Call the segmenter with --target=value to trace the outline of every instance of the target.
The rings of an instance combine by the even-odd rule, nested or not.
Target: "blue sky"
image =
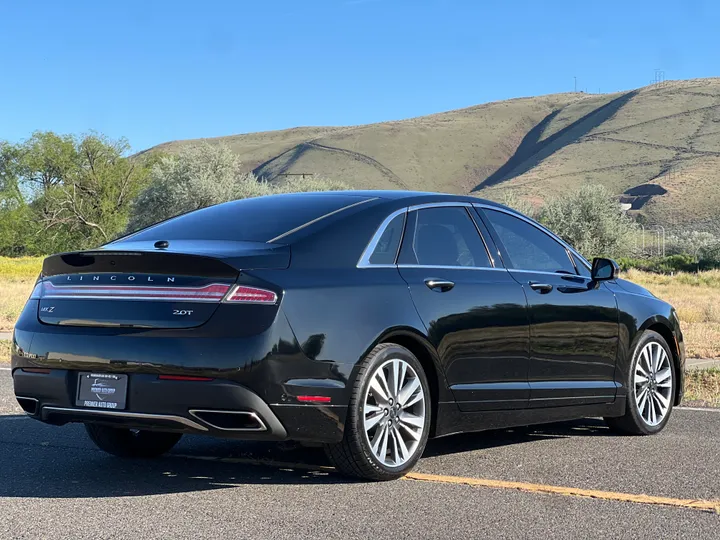
[[[647,85],[659,67],[668,79],[720,76],[720,3],[715,0],[636,1],[360,0],[114,1],[42,1],[0,2],[0,139],[20,141],[38,129],[72,134],[96,129],[112,137],[126,136],[136,151],[168,140],[217,136],[306,125],[348,125],[411,117],[508,98],[573,90],[575,76],[580,90],[607,92]]]

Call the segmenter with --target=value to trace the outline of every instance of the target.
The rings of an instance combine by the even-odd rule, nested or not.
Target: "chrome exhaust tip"
[[[243,431],[252,432],[267,431],[267,427],[260,417],[255,412],[247,411],[214,410],[202,409],[190,409],[189,414],[204,423],[213,428],[224,431]]]
[[[35,416],[38,412],[38,400],[34,398],[28,397],[16,396],[17,401],[21,407],[28,415]]]

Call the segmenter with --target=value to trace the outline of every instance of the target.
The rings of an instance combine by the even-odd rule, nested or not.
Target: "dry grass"
[[[11,342],[7,340],[0,340],[0,364],[6,363],[10,363],[10,358]]]
[[[709,406],[720,407],[720,369],[715,368],[704,370],[688,370],[686,373],[685,395],[684,402],[702,402],[698,404]]]
[[[16,258],[0,257],[0,278],[6,279],[35,279],[40,273],[44,257],[22,257]]]
[[[720,357],[720,271],[716,270],[694,274],[678,273],[673,276],[654,274],[631,269],[623,277],[647,288],[654,294],[672,304],[676,309],[681,322],[688,356],[704,358]]]
[[[32,290],[33,285],[40,271],[43,257],[10,258],[0,257],[0,332],[10,331]]]

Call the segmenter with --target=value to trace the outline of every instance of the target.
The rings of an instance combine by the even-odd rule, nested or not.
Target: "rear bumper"
[[[47,373],[37,373],[16,369],[12,372],[16,396],[20,404],[31,417],[50,424],[60,425],[70,422],[92,422],[128,428],[210,435],[226,438],[261,440],[305,440],[319,442],[336,442],[342,438],[344,413],[333,407],[317,405],[270,405],[251,390],[235,382],[217,379],[210,381],[175,381],[161,380],[155,374],[129,373],[126,408],[122,410],[106,410],[75,406],[79,371],[52,369]]]
[[[37,320],[37,306],[29,302],[15,327],[11,357],[16,397],[25,398],[32,417],[49,423],[86,422],[112,423],[137,428],[178,431],[242,439],[295,440],[318,442],[336,442],[342,439],[349,395],[346,384],[355,366],[307,357],[302,351],[282,311],[268,330],[252,336],[237,336],[238,320],[215,317],[202,327],[180,330],[160,330],[58,326],[44,325]],[[77,377],[80,372],[128,374],[128,398],[124,414],[106,414],[95,409],[76,407]],[[247,413],[255,413],[266,429],[230,430],[215,427],[190,410],[227,411],[238,415],[235,420],[252,420]],[[212,378],[201,382],[159,380],[160,374]],[[299,396],[322,396],[330,401],[326,403],[301,402]],[[50,374],[28,373],[27,369],[48,369]]]

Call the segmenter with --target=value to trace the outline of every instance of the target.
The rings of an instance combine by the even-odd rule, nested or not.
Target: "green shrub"
[[[680,272],[695,272],[699,269],[703,270],[712,268],[702,268],[708,264],[703,264],[703,261],[698,262],[695,258],[690,255],[684,254],[665,256],[647,259],[627,258],[622,258],[616,259],[622,271],[625,271],[632,268],[650,272],[666,274]]]
[[[585,185],[578,191],[551,201],[541,210],[538,217],[540,222],[560,236],[586,257],[605,256],[616,257],[629,256],[633,247],[633,236],[636,230],[636,224],[622,212],[616,198],[604,187],[595,185]]]
[[[283,184],[269,183],[259,179],[249,172],[242,172],[242,163],[239,157],[227,147],[205,144],[183,150],[178,155],[162,157],[153,167],[150,174],[150,183],[134,201],[128,226],[128,233],[177,215],[227,201],[288,192],[341,190],[350,189],[347,185],[315,176],[289,181]]]

